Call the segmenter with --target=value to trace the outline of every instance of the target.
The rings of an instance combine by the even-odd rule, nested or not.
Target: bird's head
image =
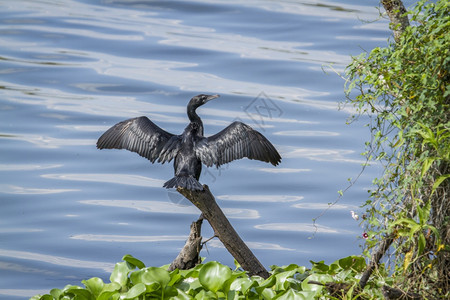
[[[209,95],[201,94],[196,96],[191,99],[188,105],[188,107],[195,109],[203,105],[209,101],[219,97],[219,95]]]

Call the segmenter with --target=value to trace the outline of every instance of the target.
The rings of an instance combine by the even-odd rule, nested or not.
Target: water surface
[[[277,168],[259,161],[242,160],[217,168],[204,169],[200,182],[208,185],[235,228],[265,266],[295,263],[309,266],[309,260],[332,260],[358,253],[362,230],[350,215],[350,210],[357,211],[366,198],[371,181],[378,171],[370,167],[336,205],[326,210],[348,184],[347,178],[355,178],[361,170],[363,146],[369,135],[362,124],[348,126],[344,124],[352,109],[338,110],[338,103],[344,99],[343,80],[333,71],[342,72],[352,55],[384,45],[390,34],[386,21],[366,22],[378,19],[378,11],[370,1],[201,1],[69,0],[25,1],[7,0],[0,3],[0,277],[0,299],[22,299],[95,276],[107,279],[115,263],[128,252],[152,266],[168,264],[175,258],[185,241],[190,223],[198,218],[200,212],[178,193],[162,188],[162,184],[173,176],[172,165],[153,165],[136,154],[126,151],[96,149],[95,141],[107,128],[124,119],[145,115],[167,131],[181,133],[188,121],[185,112],[187,101],[198,93],[221,94],[220,98],[199,109],[207,135],[214,134],[235,120],[241,120],[263,133],[279,150],[284,160]],[[213,240],[202,253],[207,261],[216,260],[231,266],[234,260],[217,240]],[[213,234],[208,225],[203,228],[205,238]]]

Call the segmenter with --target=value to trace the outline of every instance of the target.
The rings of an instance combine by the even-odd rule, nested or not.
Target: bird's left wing
[[[195,146],[195,151],[198,158],[208,167],[215,165],[218,167],[229,162],[246,157],[250,159],[254,159],[270,163],[276,166],[281,161],[281,157],[273,145],[260,133],[244,123],[236,121],[215,135],[201,139]]]
[[[148,159],[153,163],[157,160],[162,163],[171,161],[175,156],[181,144],[181,140],[180,136],[172,134],[160,128],[146,117],[142,116],[137,118],[129,119],[116,124],[105,132],[97,141],[97,148],[102,149],[126,149],[130,151],[135,152]]]

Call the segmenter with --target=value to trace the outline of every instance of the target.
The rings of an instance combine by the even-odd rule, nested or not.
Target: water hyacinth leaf
[[[276,279],[274,275],[272,275],[267,279],[261,282],[260,283],[259,287],[255,287],[255,289],[259,295],[265,288],[272,288],[275,283],[276,283]]]
[[[163,269],[156,267],[149,267],[137,271],[132,273],[130,276],[131,281],[135,284],[138,283],[142,283],[146,285],[151,285],[149,284],[157,283],[160,287],[164,288],[171,281],[169,272]]]
[[[239,294],[241,294],[237,291],[233,290],[229,290],[226,295],[226,299],[229,300],[239,300]]]
[[[129,254],[128,254],[124,256],[123,256],[122,260],[127,262],[132,265],[138,268],[138,269],[142,269],[145,268],[145,264],[143,262]]]
[[[203,265],[203,266],[199,272],[199,280],[202,285],[209,290],[215,292],[219,291],[223,286],[224,282],[230,278],[232,273],[229,267],[223,265],[215,261],[211,261]]]
[[[346,269],[348,270],[343,270],[334,275],[333,274],[335,281],[345,281],[352,278],[352,274],[354,274],[354,271],[350,269]]]
[[[139,283],[135,285],[131,288],[131,289],[121,296],[120,298],[124,300],[130,299],[134,299],[140,296],[146,292],[146,287],[143,283]]]
[[[64,290],[64,295],[68,295],[72,294],[76,296],[74,298],[78,300],[90,300],[95,299],[91,293],[91,292],[78,286],[72,286]]]
[[[62,290],[58,289],[54,288],[56,289],[52,289],[50,292],[50,296],[51,294],[55,299],[59,299],[62,293]]]
[[[329,266],[324,263],[324,261],[314,262],[315,261],[310,261],[312,265],[312,270],[320,271],[325,272],[327,272],[329,270]]]
[[[345,270],[350,269],[352,269],[358,272],[364,270],[366,266],[364,258],[359,256],[349,256],[338,260],[337,262],[340,267]]]
[[[188,291],[194,290],[194,291],[202,288],[202,286],[198,278],[189,278],[185,280],[184,279],[183,284],[188,284],[188,289],[184,290],[188,292],[190,292]],[[181,286],[183,285],[178,285],[179,288],[183,287]]]
[[[100,294],[97,298],[96,300],[109,300],[111,296],[112,296],[115,294],[119,295],[119,290],[120,292],[121,287],[118,283],[114,282],[107,284],[104,285],[103,289]]]
[[[299,294],[303,295],[305,298],[305,300],[315,300],[316,298],[316,293],[312,291],[300,291]]]
[[[54,298],[54,297],[48,294],[46,294],[42,296],[35,299],[42,300],[52,300],[57,299],[59,298]],[[30,299],[30,300],[34,300],[34,297]]]
[[[332,276],[331,276],[327,274],[313,274],[309,276],[302,282],[301,287],[302,285],[302,290],[307,291],[312,291],[316,292],[316,294],[320,293],[323,288],[323,286],[322,285],[314,284],[310,284],[309,281],[317,281],[323,283],[332,282],[333,280]]]
[[[210,291],[207,291],[203,289],[195,296],[194,300],[195,299],[201,300],[208,299],[217,299],[217,295],[214,293]]]
[[[229,277],[223,284],[222,290],[226,295],[230,289],[231,284],[237,279],[239,278],[243,278],[243,276],[246,278],[248,278],[245,271],[232,271],[230,276]]]
[[[128,281],[128,275],[130,271],[134,270],[134,268],[132,268],[125,262],[120,262],[116,264],[114,269],[110,277],[110,281],[118,283],[121,287],[125,287]]]
[[[95,299],[98,300],[103,300],[118,299],[120,293],[117,291],[104,291]],[[112,296],[114,295],[117,295],[117,297]]]
[[[230,287],[229,289],[231,290],[242,291],[243,294],[246,294],[248,289],[254,286],[257,286],[257,282],[252,280],[251,279],[247,277],[242,277],[244,278],[237,278],[233,281],[231,282]]]
[[[178,282],[185,278],[179,273],[179,269],[172,270],[174,271],[169,272],[170,280],[167,285],[172,286]]]
[[[284,286],[286,289],[290,289],[301,290],[301,284],[302,282],[294,278],[290,277],[291,278],[287,278],[284,284]]]
[[[301,293],[292,289],[290,289],[285,292],[273,298],[273,299],[282,300],[306,300],[307,298]],[[315,298],[310,298],[313,299]]]
[[[273,299],[276,295],[275,291],[273,289],[269,288],[266,288],[264,289],[259,293],[262,297],[264,299]]]
[[[177,295],[172,297],[171,298],[171,299],[176,300],[188,300],[193,298],[187,294],[182,290],[181,289],[177,289]]]
[[[104,286],[103,280],[97,277],[94,277],[87,280],[83,280],[82,282],[85,286],[92,294],[95,298],[97,298],[103,290]]]
[[[287,279],[292,277],[296,272],[295,270],[291,270],[293,271],[288,271],[276,274],[275,276],[276,280],[275,289],[278,290],[285,290],[288,286],[289,288],[289,284],[285,284]]]

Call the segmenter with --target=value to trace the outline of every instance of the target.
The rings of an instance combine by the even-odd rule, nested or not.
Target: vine
[[[369,253],[380,241],[389,236],[394,236],[393,251],[388,262],[388,271],[392,273],[395,282],[404,289],[420,291],[430,297],[450,296],[450,245],[449,163],[450,159],[450,84],[450,11],[448,1],[440,0],[435,3],[420,0],[413,11],[409,12],[412,23],[403,33],[397,42],[353,58],[347,69],[346,93],[347,97],[345,104],[354,106],[358,113],[351,117],[350,121],[356,120],[360,114],[370,116],[369,126],[372,140],[366,143],[367,150],[364,154],[368,160],[381,162],[384,167],[383,176],[374,180],[375,189],[369,191],[370,197],[365,204],[367,219],[363,222],[369,237],[366,241],[365,254]]]

